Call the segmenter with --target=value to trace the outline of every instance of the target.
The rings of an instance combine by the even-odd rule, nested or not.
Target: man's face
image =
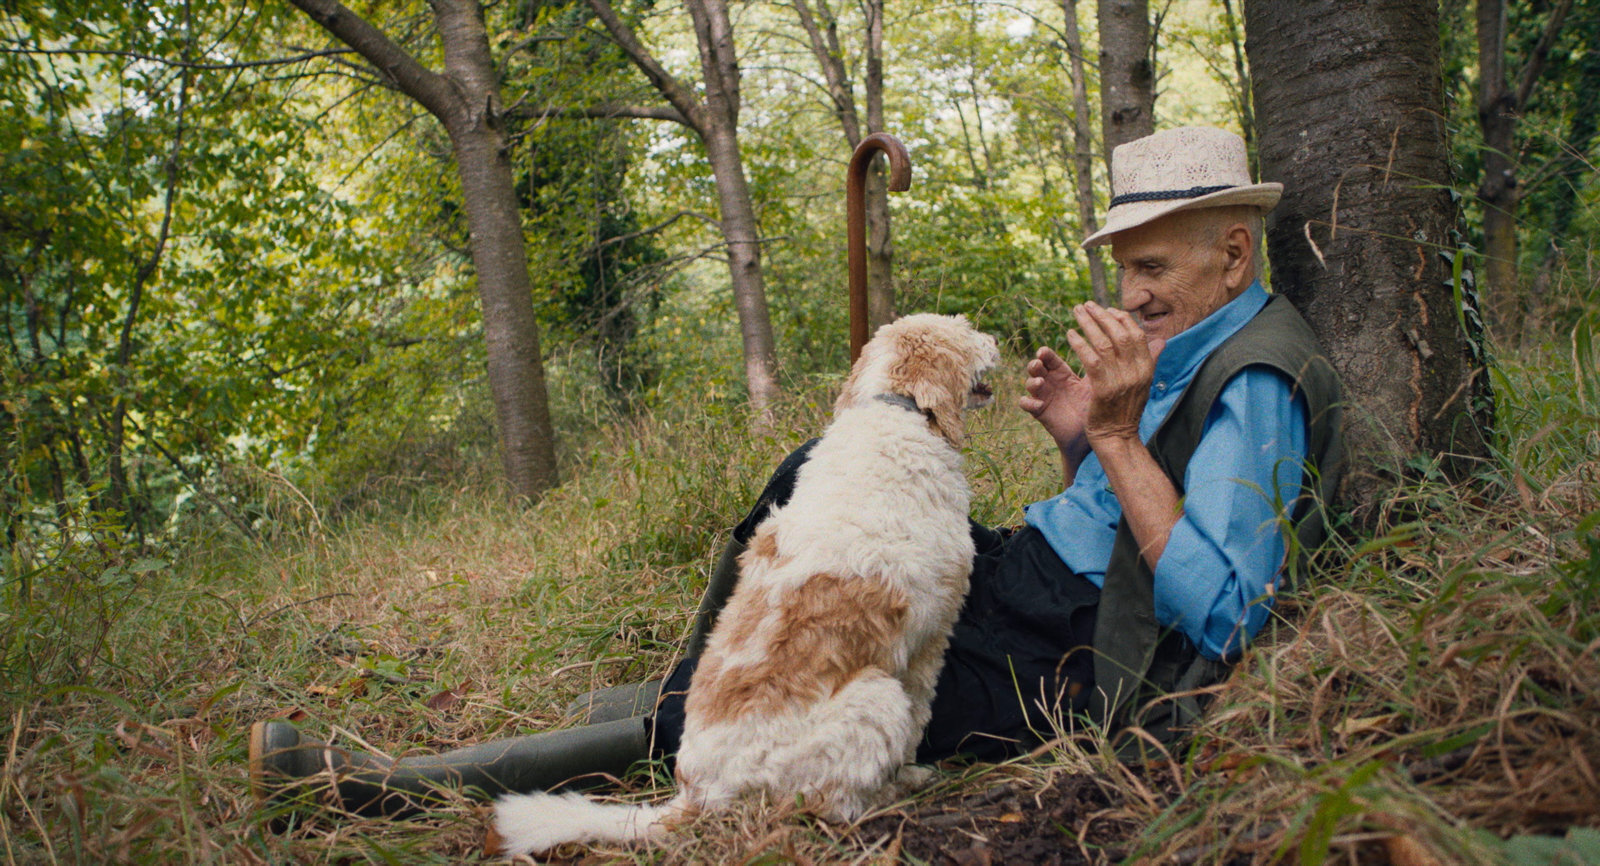
[[[1206,232],[1203,227],[1212,222],[1197,211],[1178,212],[1111,236],[1112,255],[1118,266],[1122,306],[1140,322],[1147,339],[1172,337],[1193,326],[1237,296],[1244,289],[1234,253],[1229,251],[1227,231]]]

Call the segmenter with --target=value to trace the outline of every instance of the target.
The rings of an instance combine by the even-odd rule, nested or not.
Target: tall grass
[[[836,379],[797,382],[763,433],[723,398],[685,399],[626,421],[565,392],[565,484],[531,509],[506,505],[487,467],[460,467],[453,481],[416,483],[397,473],[379,501],[337,503],[284,487],[278,534],[259,545],[218,527],[164,560],[121,549],[84,524],[77,558],[8,588],[0,623],[0,751],[0,862],[457,862],[475,855],[483,823],[470,803],[449,805],[420,822],[309,819],[286,833],[269,833],[246,792],[244,733],[252,720],[290,717],[311,735],[386,751],[432,750],[558,726],[567,701],[590,688],[661,675],[672,663],[717,550],[780,458],[824,425]],[[1596,517],[1600,418],[1594,283],[1572,282],[1580,313],[1550,341],[1500,349],[1498,455],[1473,485],[1422,479],[1398,494],[1385,515],[1431,514],[1424,525],[1393,517],[1371,536],[1344,539],[1300,595],[1284,600],[1276,637],[1247,654],[1190,747],[1150,770],[1124,768],[1094,735],[1065,740],[1041,762],[950,777],[932,798],[989,784],[997,772],[1012,785],[1044,785],[1054,773],[1094,774],[1119,802],[1072,833],[1113,822],[1144,831],[1111,854],[1192,862],[1300,861],[1493,862],[1515,854],[1500,839],[1530,833],[1555,835],[1600,821],[1600,517]],[[665,862],[888,860],[897,842],[795,819],[774,830],[753,812],[714,821],[664,850],[612,855]],[[1015,524],[1022,504],[1054,492],[1057,461],[1032,422],[1009,406],[1015,390],[975,420],[968,464],[980,521]],[[649,777],[630,782],[638,794],[653,791]]]
[[[390,504],[333,502],[285,486],[260,498],[278,502],[268,543],[258,544],[218,527],[168,560],[144,558],[83,527],[76,561],[59,561],[23,595],[8,587],[8,607],[0,617],[0,693],[7,697],[0,721],[0,862],[356,861],[453,862],[476,848],[481,825],[466,803],[421,823],[317,822],[285,835],[267,833],[248,797],[244,769],[246,727],[259,718],[290,717],[312,735],[388,751],[432,750],[558,726],[566,703],[590,688],[662,675],[674,659],[717,551],[780,459],[825,424],[837,376],[795,386],[769,427],[758,433],[734,404],[712,398],[621,421],[569,394],[568,441],[564,484],[531,509],[508,505],[487,470],[466,470],[460,483],[410,483],[402,471],[375,489]],[[992,412],[974,425],[973,472],[985,517],[1014,520],[1016,504],[1051,482],[1028,474],[1044,448],[1017,413]]]
[[[1453,485],[1429,476],[1396,493],[1372,536],[1341,539],[1305,591],[1282,606],[1278,635],[1250,652],[1230,679],[1216,689],[1213,709],[1186,751],[1171,756],[1159,798],[1128,798],[1133,815],[1149,827],[1131,853],[1164,862],[1349,862],[1440,863],[1551,862],[1550,846],[1569,845],[1564,862],[1594,862],[1594,836],[1558,843],[1537,840],[1600,824],[1600,473],[1600,361],[1594,337],[1600,329],[1600,274],[1588,272],[1567,282],[1567,324],[1552,337],[1501,347],[1493,374],[1499,413],[1495,456],[1474,482]]]

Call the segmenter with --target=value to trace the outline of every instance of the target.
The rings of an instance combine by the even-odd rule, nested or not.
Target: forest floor
[[[1137,824],[1127,820],[1094,821],[1095,817],[1121,805],[1122,793],[1103,785],[1094,774],[1056,772],[1040,787],[1001,782],[975,794],[932,802],[922,808],[872,819],[861,828],[862,834],[889,833],[901,853],[915,861],[963,866],[989,866],[993,864],[1038,864],[1042,866],[1070,866],[1119,859],[1115,854],[1140,832]],[[1080,833],[1075,828],[1093,826],[1088,832]]]
[[[567,439],[566,484],[529,509],[504,504],[487,465],[417,445],[364,495],[339,502],[279,484],[264,508],[277,534],[257,545],[219,528],[170,556],[87,543],[59,574],[37,577],[23,603],[1,616],[0,862],[448,863],[479,859],[487,820],[482,806],[460,799],[407,823],[312,814],[274,833],[247,789],[245,731],[260,718],[292,718],[310,736],[391,753],[428,752],[561,726],[566,703],[588,689],[660,676],[672,665],[717,549],[779,458],[823,426],[833,382],[794,388],[770,433],[752,433],[735,406],[713,403],[598,424]],[[1398,864],[1600,862],[1600,617],[1600,435],[1599,382],[1560,345],[1501,360],[1498,452],[1471,481],[1447,482],[1430,466],[1328,546],[1298,592],[1278,600],[1276,621],[1212,695],[1211,710],[1183,749],[1137,766],[1123,763],[1095,731],[1061,739],[1032,760],[945,770],[937,788],[847,828],[760,806],[698,823],[651,848],[563,850],[555,862],[936,864],[1389,862]],[[1005,404],[974,419],[968,463],[979,521],[1016,524],[1021,504],[1053,493],[1057,462],[1030,420]],[[665,796],[661,772],[627,778],[614,794],[633,799]]]

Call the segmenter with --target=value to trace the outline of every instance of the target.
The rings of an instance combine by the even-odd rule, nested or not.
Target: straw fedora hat
[[[1170,213],[1207,207],[1250,205],[1267,212],[1279,202],[1283,185],[1276,183],[1251,183],[1244,140],[1231,132],[1209,127],[1184,127],[1160,132],[1115,147],[1111,162],[1112,197],[1104,226],[1086,239],[1082,246],[1087,249],[1108,243],[1113,234],[1148,223]]]

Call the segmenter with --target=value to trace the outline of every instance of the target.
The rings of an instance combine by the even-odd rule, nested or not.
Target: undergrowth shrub
[[[287,473],[256,478],[272,531],[252,542],[221,520],[171,550],[124,546],[97,537],[92,521],[77,524],[49,573],[10,574],[0,624],[6,714],[0,717],[0,849],[15,861],[456,862],[475,851],[482,826],[467,802],[446,805],[425,822],[314,821],[285,835],[265,832],[242,777],[247,724],[266,717],[292,718],[312,736],[390,753],[441,749],[560,726],[567,701],[591,688],[661,676],[674,659],[717,551],[779,460],[825,425],[839,374],[796,380],[765,422],[757,425],[725,394],[680,387],[647,411],[623,414],[581,376],[556,373],[564,484],[528,508],[504,501],[492,451],[461,451],[439,462],[397,453],[394,471],[349,495]],[[1584,383],[1596,370],[1593,344],[1573,330],[1546,344],[1504,350],[1495,373],[1501,426],[1495,456],[1476,483],[1453,485],[1425,474],[1387,504],[1373,533],[1346,537],[1323,552],[1299,593],[1279,599],[1280,620],[1222,687],[1198,736],[1168,764],[1133,770],[1117,762],[1094,733],[1058,744],[1050,766],[1002,771],[1041,785],[1051,772],[1087,774],[1115,805],[1064,832],[1081,839],[1106,822],[1143,831],[1100,859],[1153,858],[1313,863],[1334,856],[1399,862],[1408,844],[1442,862],[1493,862],[1513,855],[1502,839],[1596,824],[1593,770],[1599,763],[1600,522],[1595,495],[1600,402]],[[1060,469],[1053,449],[1015,404],[1018,358],[995,373],[996,407],[973,418],[967,464],[978,521],[1017,524],[1022,505],[1056,492]],[[883,841],[805,824],[780,844],[818,862],[885,855]],[[713,828],[662,855],[675,863],[775,847],[759,834],[722,848]],[[648,795],[666,782],[659,776],[631,780],[631,792]],[[934,797],[986,778],[976,772],[948,782]],[[727,832],[756,832],[740,818]]]
[[[1493,375],[1498,413],[1494,453],[1473,480],[1453,484],[1426,471],[1384,503],[1372,533],[1333,539],[1300,593],[1279,600],[1278,621],[1215,692],[1213,708],[1188,746],[1147,776],[1159,793],[1126,799],[1135,818],[1148,826],[1130,853],[1155,860],[1319,863],[1331,860],[1407,863],[1591,862],[1600,851],[1600,805],[1600,495],[1600,362],[1594,335],[1600,331],[1600,274],[1573,270],[1566,277],[1568,328],[1498,350]]]

